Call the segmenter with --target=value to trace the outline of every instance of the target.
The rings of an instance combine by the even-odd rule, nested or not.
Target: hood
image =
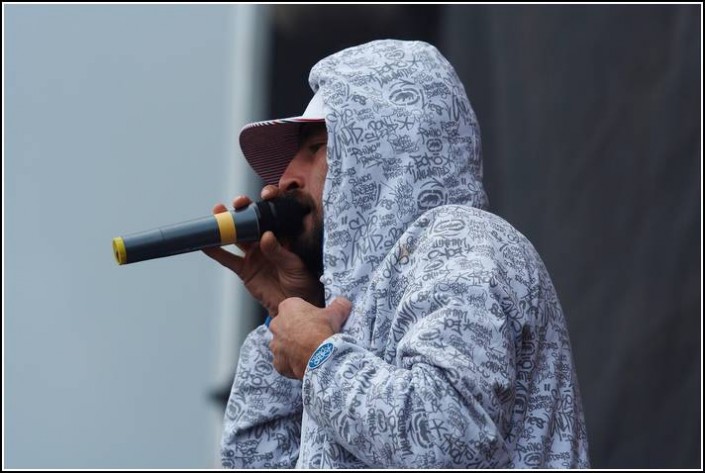
[[[410,225],[427,211],[446,204],[459,204],[485,209],[488,204],[482,181],[481,147],[479,126],[462,84],[450,63],[431,44],[415,41],[380,40],[343,50],[320,61],[313,67],[309,79],[312,89],[321,94],[328,133],[328,171],[323,193],[324,221],[324,273],[322,277],[328,302],[335,295],[344,295],[354,300],[391,249]]]

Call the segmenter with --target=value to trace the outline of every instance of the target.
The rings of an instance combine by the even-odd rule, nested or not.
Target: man
[[[254,330],[244,342],[226,414],[221,457],[224,467],[356,468],[361,467],[589,467],[586,430],[565,320],[549,275],[531,243],[505,221],[486,211],[487,199],[482,186],[479,127],[463,87],[450,64],[430,44],[382,40],[341,51],[314,65],[309,80],[315,95],[303,117],[255,124],[244,128],[240,140],[246,157],[266,183],[262,198],[291,193],[310,209],[302,236],[283,243],[267,232],[258,243],[244,246],[242,259],[219,248],[207,254],[235,271],[249,290],[269,311],[272,321]],[[245,196],[233,201],[236,209],[250,202]]]

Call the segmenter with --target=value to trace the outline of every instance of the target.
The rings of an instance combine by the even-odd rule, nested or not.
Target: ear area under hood
[[[328,172],[323,192],[324,212],[324,281],[328,294],[354,294],[365,282],[408,227],[428,210],[447,204],[459,204],[485,209],[488,204],[482,181],[481,147],[479,126],[462,84],[450,63],[431,44],[415,41],[379,40],[341,51],[322,60],[313,67],[309,80],[312,90],[321,92],[328,131]]]

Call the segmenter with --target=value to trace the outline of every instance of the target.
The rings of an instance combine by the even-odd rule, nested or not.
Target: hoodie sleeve
[[[281,376],[272,366],[272,356],[269,346],[272,335],[266,326],[262,325],[250,333],[243,344],[235,376],[224,419],[224,431],[221,443],[221,461],[224,468],[293,468],[298,458],[300,441],[302,405],[301,396],[301,382]]]
[[[380,357],[364,348],[350,335],[340,333],[328,338],[311,357],[304,376],[303,397],[304,408],[340,445],[371,466],[402,467],[499,467],[508,465],[509,459],[507,439],[514,397],[515,349],[500,302],[509,289],[491,268],[494,262],[462,254],[445,262],[447,271],[412,271],[411,279],[391,318],[390,346],[394,347],[394,337],[400,337],[390,356]],[[452,271],[455,264],[476,270]]]

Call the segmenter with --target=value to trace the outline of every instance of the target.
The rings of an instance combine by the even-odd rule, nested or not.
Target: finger
[[[272,364],[275,370],[281,374],[281,370],[283,369],[280,356],[278,356],[277,345],[275,340],[272,340],[269,344],[269,348],[272,355]]]
[[[266,324],[271,332],[272,332],[273,336],[276,336],[279,330],[279,321],[277,318],[279,312],[278,307],[276,311],[269,311]],[[272,344],[275,340],[273,337]]]
[[[272,341],[269,346],[272,353],[272,364],[275,370],[281,375],[289,378],[293,378],[294,374],[290,366],[286,357],[280,352],[278,344],[276,342]]]
[[[252,250],[252,248],[258,243],[254,242],[237,242],[233,245],[235,246],[245,253],[247,253]]]
[[[230,269],[239,276],[244,264],[244,259],[219,247],[214,247],[212,248],[208,248],[201,250],[209,257],[217,261],[222,265]]]
[[[237,210],[239,210],[245,207],[246,207],[252,203],[252,201],[249,197],[245,196],[237,196],[233,201],[233,207]]]
[[[329,306],[324,309],[332,328],[336,333],[340,331],[343,325],[347,319],[352,309],[352,303],[344,297],[340,296],[334,299]]]
[[[267,200],[273,199],[279,195],[280,195],[280,191],[278,187],[273,185],[267,185],[262,189],[260,194],[262,199]]]
[[[213,214],[217,214],[222,213],[227,211],[227,209],[224,205],[219,203],[220,204],[217,204],[213,207],[212,212]]]
[[[285,270],[298,270],[302,268],[303,264],[300,258],[295,254],[289,251],[280,244],[272,231],[266,231],[260,240],[260,249],[265,257],[273,264]]]

